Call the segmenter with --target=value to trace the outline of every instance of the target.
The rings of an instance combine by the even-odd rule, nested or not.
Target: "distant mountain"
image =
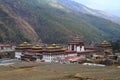
[[[99,17],[107,19],[117,23],[120,24],[120,17],[116,16],[113,15],[104,11],[92,9],[85,6],[77,2],[68,0],[60,0],[59,3],[64,6],[74,11],[77,11],[81,13],[93,15]]]
[[[96,42],[106,39],[118,38],[120,33],[120,25],[108,20],[98,17],[98,12],[101,16],[102,15],[99,11],[88,8],[76,2],[74,2],[70,0],[1,0],[0,3],[0,41],[2,42],[7,41],[19,43],[23,41],[36,42],[40,40],[42,40],[42,42],[51,43],[65,43],[70,39],[78,35],[85,40],[90,43],[91,41]],[[95,11],[97,15],[94,15]]]

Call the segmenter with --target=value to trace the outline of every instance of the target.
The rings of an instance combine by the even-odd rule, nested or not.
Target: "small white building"
[[[15,51],[15,46],[14,46],[10,44],[7,44],[3,43],[1,44],[0,45],[0,52],[8,52]]]

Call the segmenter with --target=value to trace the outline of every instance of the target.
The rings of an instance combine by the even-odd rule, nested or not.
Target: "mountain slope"
[[[1,24],[0,29],[1,33],[0,37],[0,41],[3,42],[3,41],[10,42],[20,42],[24,40],[28,41],[32,41],[33,42],[37,40],[38,36],[34,30],[35,29],[32,29],[30,25],[23,19],[20,17],[16,15],[12,12],[5,6],[2,4],[0,4],[0,26]]]
[[[120,25],[114,23],[110,21],[92,15],[79,12],[77,9],[70,9],[70,5],[71,7],[73,2],[69,0],[9,0],[11,1],[5,0],[1,0],[3,1],[0,1],[1,4],[0,9],[3,11],[0,11],[1,12],[6,13],[6,14],[3,18],[1,16],[0,23],[0,24],[4,23],[4,27],[2,28],[8,28],[12,29],[10,30],[6,33],[11,34],[5,38],[4,39],[5,35],[1,36],[0,37],[2,40],[0,41],[5,41],[9,40],[14,41],[14,40],[18,42],[21,41],[29,41],[34,42],[39,40],[40,38],[43,42],[52,43],[64,43],[68,40],[72,38],[76,35],[80,35],[79,36],[84,38],[85,40],[89,42],[92,41],[100,41],[104,39],[109,39],[115,37],[113,38],[119,37],[118,34],[120,34]],[[0,26],[1,33],[5,34],[5,33]],[[64,2],[65,3],[67,3],[69,2],[69,6],[65,6]],[[7,15],[11,18],[9,19],[4,19],[8,17],[6,16]],[[3,19],[11,21],[3,21]],[[3,16],[1,13],[0,15]],[[13,35],[14,33],[14,37]]]
[[[104,18],[108,20],[110,20],[118,24],[120,24],[120,17],[115,16],[104,11],[92,9],[85,6],[79,3],[74,1],[67,0],[63,1],[65,0],[60,0],[59,2],[60,4],[69,8],[74,11],[76,11],[82,13],[89,14],[95,16]]]

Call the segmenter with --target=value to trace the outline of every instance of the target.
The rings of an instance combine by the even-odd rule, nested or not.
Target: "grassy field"
[[[18,63],[13,65],[5,66],[0,66],[0,80],[120,80],[120,68],[114,67],[101,67],[89,66],[85,66],[78,64],[62,64],[44,63],[22,62],[23,63]],[[82,78],[87,78],[85,79],[81,79],[75,78],[74,77],[75,74],[79,74]],[[92,78],[91,79],[87,79],[88,78]]]

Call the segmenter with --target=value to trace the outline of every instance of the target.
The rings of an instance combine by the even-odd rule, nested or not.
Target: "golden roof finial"
[[[110,44],[108,41],[104,40],[101,44]]]
[[[31,46],[33,45],[27,42],[23,42],[23,43],[18,46],[24,47]]]

